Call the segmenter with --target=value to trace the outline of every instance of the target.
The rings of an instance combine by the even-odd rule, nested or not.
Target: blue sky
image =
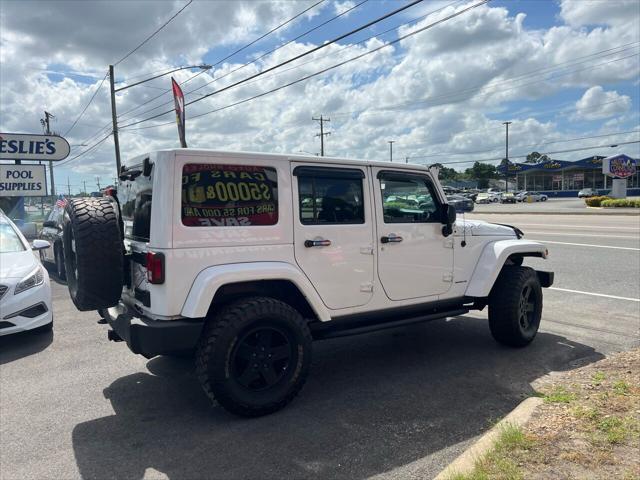
[[[638,91],[640,2],[610,0],[603,15],[602,2],[525,0],[495,1],[378,53],[291,88],[194,121],[188,117],[246,98],[370,49],[362,44],[340,53],[336,50],[444,7],[443,11],[412,24],[422,26],[469,3],[426,1],[318,53],[311,62],[275,77],[268,73],[258,81],[187,107],[187,129],[190,146],[234,150],[316,152],[319,148],[311,117],[322,113],[332,118],[328,154],[373,159],[386,159],[388,138],[395,138],[397,154],[427,162],[430,156],[455,162],[468,157],[470,162],[499,155],[503,134],[500,122],[511,119],[513,156],[552,142],[556,150],[599,144],[600,140],[570,141],[574,138],[638,130]],[[16,59],[30,58],[24,67],[0,70],[1,130],[39,133],[39,120],[45,108],[55,114],[54,129],[66,132],[97,89],[109,63],[114,62],[177,11],[185,2],[129,2],[109,11],[102,2],[39,2],[40,9],[3,1],[2,20],[3,64],[16,66]],[[314,2],[205,2],[197,0],[164,30],[115,68],[119,87],[149,72],[169,70],[186,64],[215,63]],[[405,4],[399,1],[370,1],[275,53],[212,85],[202,86],[328,19],[357,2],[325,1],[302,17],[183,86],[186,93],[198,85],[205,94],[322,43]],[[110,111],[107,82],[67,137],[81,157],[56,168],[56,183],[71,182],[74,192],[84,181],[93,186],[97,175],[103,185],[113,178],[113,145],[110,138],[98,146],[94,144],[109,132]],[[175,126],[139,130],[124,128],[120,139],[123,158],[176,145]],[[118,94],[117,103],[121,126],[148,117],[123,114],[169,87],[168,76]],[[41,42],[38,11],[48,18],[49,32]],[[601,138],[603,143],[639,138],[635,133]],[[138,110],[138,114],[172,99],[168,95]],[[194,72],[184,71],[174,74],[179,81],[187,80]],[[382,42],[397,38],[398,30],[379,37]],[[595,150],[575,153],[576,158],[603,153]],[[143,125],[172,121],[171,114]],[[84,29],[71,29],[80,15]],[[631,145],[624,151],[637,156],[637,145]],[[476,156],[462,152],[484,151]],[[31,38],[38,49],[23,39]],[[560,160],[574,158],[559,154]]]

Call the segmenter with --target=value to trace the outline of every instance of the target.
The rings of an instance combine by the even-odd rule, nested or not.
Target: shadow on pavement
[[[153,374],[139,373],[120,378],[103,390],[116,414],[77,425],[73,432],[73,447],[82,478],[142,478],[149,467],[171,478],[333,478],[358,479],[381,473],[428,456],[450,446],[477,436],[533,392],[529,383],[550,371],[570,369],[603,358],[591,348],[552,334],[541,333],[531,346],[520,350],[501,347],[491,339],[485,320],[462,317],[450,322],[441,321],[396,330],[315,343],[313,371],[299,397],[283,411],[258,419],[234,418],[219,407],[210,407],[200,389],[189,360],[159,357],[146,364]],[[434,473],[445,465],[433,465]]]
[[[44,332],[28,331],[5,335],[0,337],[0,365],[2,365],[42,351],[48,347],[53,342],[53,331]]]

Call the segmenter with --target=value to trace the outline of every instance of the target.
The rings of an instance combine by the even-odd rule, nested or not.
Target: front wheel
[[[534,269],[527,267],[505,265],[492,289],[489,299],[489,326],[494,339],[500,343],[514,347],[522,347],[528,345],[535,337],[538,331],[541,319],[543,299],[541,285]]]
[[[243,416],[254,417],[272,413],[284,407],[298,394],[307,377],[311,362],[312,339],[306,322],[298,312],[287,304],[274,298],[262,297],[252,297],[240,300],[225,307],[207,323],[196,351],[196,372],[202,386],[208,397],[232,413]]]

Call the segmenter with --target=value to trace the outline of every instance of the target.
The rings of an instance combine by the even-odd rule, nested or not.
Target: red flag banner
[[[185,105],[184,96],[182,91],[178,83],[172,78],[172,88],[174,97],[176,116],[176,120],[178,128],[180,143],[182,148],[187,148],[186,140],[185,135]]]

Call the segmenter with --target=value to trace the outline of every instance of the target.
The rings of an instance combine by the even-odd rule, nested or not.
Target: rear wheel
[[[542,310],[542,290],[535,270],[528,267],[505,265],[491,292],[489,299],[489,324],[492,335],[500,343],[514,347],[521,347],[530,343],[535,337],[539,328]]]
[[[203,334],[196,352],[196,369],[201,385],[209,398],[216,401],[227,410],[237,415],[253,417],[272,413],[284,407],[298,394],[307,377],[311,361],[311,336],[305,321],[299,313],[286,303],[267,297],[253,297],[238,301],[226,307],[210,320]]]

